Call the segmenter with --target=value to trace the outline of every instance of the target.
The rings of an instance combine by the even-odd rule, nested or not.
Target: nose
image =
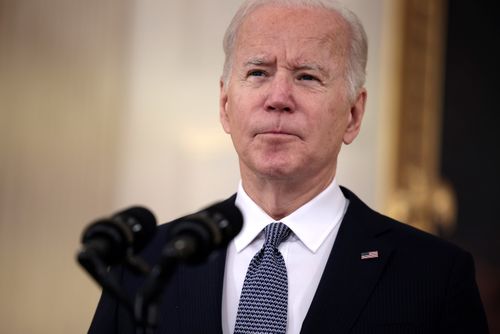
[[[289,80],[286,76],[277,74],[273,78],[272,82],[270,84],[269,89],[265,103],[265,110],[268,111],[293,112],[295,108],[294,105],[292,90],[292,85]]]

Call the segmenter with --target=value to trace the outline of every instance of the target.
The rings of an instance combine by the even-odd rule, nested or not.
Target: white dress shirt
[[[347,209],[348,203],[335,180],[322,192],[310,201],[280,221],[288,226],[293,232],[288,239],[280,244],[279,249],[284,258],[288,274],[288,311],[287,334],[298,334],[314,296],[344,215]],[[224,334],[231,334],[234,330],[239,300],[244,281],[249,263],[254,256],[261,248],[264,242],[263,228],[276,220],[266,214],[245,192],[240,181],[235,204],[242,212],[244,219],[244,224],[242,230],[228,246],[224,278],[222,309],[222,325]]]

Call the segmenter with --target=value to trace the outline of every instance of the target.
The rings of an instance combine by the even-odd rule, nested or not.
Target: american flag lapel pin
[[[362,252],[361,255],[361,260],[371,259],[378,258],[379,254],[378,255],[378,251],[370,251],[368,252]]]

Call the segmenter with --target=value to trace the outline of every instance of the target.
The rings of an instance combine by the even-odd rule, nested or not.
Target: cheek
[[[248,130],[246,129],[248,121],[246,119],[247,115],[242,112],[241,106],[235,107],[237,106],[229,104],[228,111],[227,116],[228,114],[227,120],[228,126],[230,129],[229,133],[233,142],[236,147],[240,147],[245,145],[244,143],[246,140]]]
[[[252,104],[252,100],[246,97],[240,97],[236,95],[228,101],[227,106],[229,122],[231,127],[231,132],[238,132],[242,135],[242,132],[249,131],[254,118],[257,116],[255,110],[254,104]]]
[[[320,138],[317,139],[324,143],[323,144],[329,143],[335,145],[333,146],[338,146],[342,140],[345,131],[347,119],[346,118],[346,114],[341,112],[340,110],[330,110],[322,112],[322,117],[318,117],[316,124],[316,130]]]

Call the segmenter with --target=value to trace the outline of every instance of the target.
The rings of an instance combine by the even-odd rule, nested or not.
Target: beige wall
[[[0,0],[0,297],[0,333],[80,333],[86,331],[100,290],[76,265],[74,259],[81,231],[92,219],[133,204],[142,204],[151,208],[162,222],[235,192],[238,180],[237,161],[228,137],[224,135],[218,123],[218,81],[222,65],[221,41],[224,30],[239,2],[232,0],[153,0],[135,1],[113,0]],[[387,132],[380,104],[386,93],[380,83],[383,76],[380,55],[387,41],[382,37],[384,0],[346,0],[366,24],[371,46],[367,85],[369,93],[367,117],[359,140],[342,152],[339,181],[355,190],[372,205],[379,207],[382,203],[380,178],[386,160],[380,133]]]
[[[117,166],[117,149],[121,142],[123,99],[126,94],[126,67],[129,20],[127,1],[20,0],[1,1],[0,6],[0,297],[0,333],[83,333],[91,315],[99,291],[75,264],[74,258],[82,228],[91,218],[112,210]]]

